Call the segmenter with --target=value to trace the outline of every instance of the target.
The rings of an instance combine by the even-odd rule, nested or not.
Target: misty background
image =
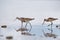
[[[60,0],[0,0],[0,25],[7,24],[7,25],[12,24],[19,24],[21,23],[17,20],[15,20],[17,16],[18,17],[23,17],[34,18],[36,19],[30,22],[34,25],[37,25],[42,23],[44,18],[52,17],[57,18],[59,19],[59,21],[58,19],[55,23],[54,21],[55,24],[60,24],[60,7]]]

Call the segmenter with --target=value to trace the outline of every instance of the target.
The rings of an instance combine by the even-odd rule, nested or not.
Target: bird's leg
[[[47,25],[50,26],[52,24]]]
[[[21,29],[23,26],[23,22],[21,22]]]
[[[27,26],[28,22],[26,22],[25,29]]]
[[[23,28],[23,22],[21,22],[21,28]],[[20,28],[17,30],[15,31],[18,31],[20,30]]]
[[[42,25],[46,22],[44,21],[43,21]]]
[[[51,35],[53,31],[52,28],[53,22],[51,22]]]
[[[32,26],[30,22],[29,23],[31,27],[29,31],[30,32],[32,28]]]
[[[52,23],[47,26],[53,25],[53,23]]]

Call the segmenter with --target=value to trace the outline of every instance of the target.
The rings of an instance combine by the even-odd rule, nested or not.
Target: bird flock
[[[21,18],[17,17],[15,18],[20,21],[21,21],[21,28],[20,28],[15,31],[18,31],[16,32],[21,31],[21,34],[24,35],[30,35],[31,37],[31,35],[35,36],[35,34],[31,34],[30,32],[32,28],[32,26],[30,22],[31,21],[35,19],[36,18],[31,18],[19,17]],[[47,37],[51,37],[56,38],[57,35],[53,34],[53,28],[52,30],[53,25],[52,27],[53,23],[53,21],[58,20],[58,18],[54,18],[50,17],[48,18],[43,20],[42,26],[43,25],[44,25],[45,22],[49,22],[52,23],[47,26],[51,26],[50,31],[52,32],[48,33],[45,33],[43,29],[43,32],[44,36]],[[8,27],[5,25],[0,26],[3,28],[4,28]],[[27,28],[28,23],[30,25],[30,29]],[[27,23],[26,24],[23,28],[23,23]],[[59,28],[59,25],[56,25],[56,28]]]

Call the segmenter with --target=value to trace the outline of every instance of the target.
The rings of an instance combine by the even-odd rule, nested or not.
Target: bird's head
[[[45,23],[46,19],[44,19],[42,25]]]
[[[19,19],[19,17],[17,17],[13,20],[16,21],[16,19]]]
[[[43,20],[46,21],[46,19]]]
[[[35,18],[32,18],[33,21]]]
[[[19,19],[19,17],[16,17],[16,19]]]

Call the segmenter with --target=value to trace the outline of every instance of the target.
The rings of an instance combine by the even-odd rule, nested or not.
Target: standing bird
[[[26,23],[25,27],[25,29],[28,23],[29,23],[31,27],[31,29],[28,31],[30,32],[32,28],[32,25],[31,25],[30,21],[35,19],[33,18],[28,18],[20,17],[22,18],[17,17],[15,18],[21,21],[21,29],[23,26],[24,21]],[[19,29],[18,28],[18,30],[19,30]]]
[[[45,18],[43,23],[42,26],[46,20],[47,23],[48,22],[52,22],[59,19],[50,17],[46,19]]]
[[[51,35],[53,31],[52,29],[53,21],[58,20],[58,18],[54,18],[50,17],[46,19],[45,18],[42,24],[43,26],[44,22],[52,22],[50,23],[52,24],[48,25],[49,27],[51,25]]]

